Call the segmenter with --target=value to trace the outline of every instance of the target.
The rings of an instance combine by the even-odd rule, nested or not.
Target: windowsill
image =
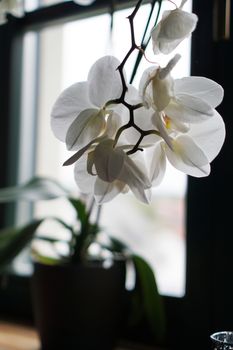
[[[0,322],[0,350],[40,350],[40,343],[38,335],[35,329],[32,327],[1,321]],[[151,348],[146,347],[134,346],[126,346],[115,349],[118,350],[150,350]]]
[[[12,323],[0,322],[0,349],[9,350],[38,350],[40,347],[39,339],[36,330],[31,327],[14,324]]]

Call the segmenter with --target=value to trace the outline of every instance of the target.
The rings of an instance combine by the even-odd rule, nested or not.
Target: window
[[[162,288],[165,294],[174,294],[164,298],[168,324],[168,343],[172,343],[172,348],[187,348],[195,349],[203,343],[203,348],[208,348],[208,336],[215,330],[232,328],[232,298],[233,286],[228,276],[231,276],[232,236],[230,232],[231,207],[225,203],[231,194],[232,186],[232,151],[231,138],[227,138],[224,150],[213,164],[213,173],[209,178],[201,180],[188,179],[187,214],[186,220],[184,202],[179,206],[182,212],[181,221],[187,221],[186,255],[183,248],[181,253],[186,259],[186,266],[182,262],[183,277],[186,271],[186,281],[182,280],[181,287],[177,292],[166,292],[166,286]],[[0,43],[5,49],[0,58],[0,70],[3,84],[0,88],[0,97],[3,102],[2,110],[5,116],[3,127],[6,132],[1,129],[1,150],[8,144],[9,157],[4,153],[3,161],[6,165],[0,176],[1,186],[16,182],[16,177],[18,165],[14,158],[18,145],[18,129],[22,134],[27,130],[18,128],[17,110],[19,106],[25,119],[27,128],[33,129],[32,118],[27,119],[26,115],[38,114],[34,120],[38,122],[39,132],[37,143],[21,137],[21,149],[26,149],[30,160],[19,171],[21,181],[33,174],[35,170],[38,174],[54,175],[54,169],[50,173],[42,154],[36,144],[41,144],[40,138],[50,143],[51,153],[55,154],[61,146],[56,162],[59,168],[64,159],[62,146],[54,140],[53,135],[44,135],[50,132],[48,127],[43,127],[41,115],[47,120],[51,104],[65,86],[70,84],[73,78],[70,73],[55,74],[56,80],[48,79],[51,73],[48,67],[58,70],[63,66],[67,66],[67,58],[61,53],[68,52],[68,42],[65,38],[78,24],[74,21],[54,27],[48,20],[54,20],[53,14],[60,20],[63,12],[73,16],[74,4],[69,2],[56,5],[61,9],[65,6],[67,12],[60,11],[58,16],[51,6],[43,9],[44,16],[40,17],[37,11],[32,10],[27,16],[27,21],[10,22],[5,28],[0,28]],[[226,92],[224,103],[220,108],[227,124],[228,130],[232,129],[229,121],[231,100],[231,85],[232,39],[212,42],[213,14],[212,2],[208,1],[194,0],[194,12],[200,16],[200,23],[193,37],[191,70],[193,75],[202,75],[213,78],[224,85]],[[28,85],[21,81],[20,61],[22,46],[24,50],[24,59],[21,66],[30,69],[30,78],[33,83]],[[57,59],[53,61],[53,65],[49,64],[48,50],[46,48],[54,37],[60,37],[53,49]],[[0,309],[6,312],[7,306],[3,303],[8,299],[8,310],[14,287],[9,294],[1,296]],[[23,104],[24,99],[18,96],[20,90],[25,97],[30,91],[32,104]],[[181,193],[182,202],[186,189],[186,180],[180,180],[183,184]],[[109,2],[103,1],[103,10],[101,16],[108,18],[104,13]],[[44,91],[49,82],[54,84],[54,90]],[[29,208],[17,209],[18,217],[22,217],[20,210],[28,212]],[[26,295],[22,288],[17,288],[18,296]],[[37,153],[37,162],[32,162],[35,148]],[[69,176],[71,182],[72,172],[68,169],[68,174],[61,176]],[[8,217],[8,223],[13,215],[10,209]],[[27,54],[27,47],[36,48]],[[51,98],[50,102],[43,103],[44,98]],[[92,56],[87,67],[96,59]],[[36,208],[37,213],[42,213],[40,206]],[[130,224],[121,231],[129,231]],[[171,251],[179,251],[173,244]],[[89,8],[95,12],[95,3]],[[183,295],[185,289],[185,296],[177,298],[173,296]],[[77,71],[74,81],[79,80]],[[23,36],[16,35],[20,29]],[[30,56],[39,51],[41,55]],[[39,91],[39,100],[34,100]],[[107,224],[103,214],[103,225]],[[38,76],[38,69],[44,71]],[[24,105],[31,109],[26,112]],[[199,334],[198,340],[192,335]],[[14,57],[10,65],[9,57]],[[204,32],[205,42],[201,40]],[[113,211],[108,205],[106,210]],[[73,53],[69,58],[76,58]],[[110,48],[102,47],[103,51]],[[100,25],[105,25],[102,19]],[[100,49],[99,45],[93,51]],[[11,101],[5,96],[11,96]],[[164,205],[163,198],[160,206]],[[117,15],[113,20],[117,21]],[[67,45],[63,51],[63,45]],[[166,252],[168,248],[166,240]],[[161,275],[165,275],[163,269]]]

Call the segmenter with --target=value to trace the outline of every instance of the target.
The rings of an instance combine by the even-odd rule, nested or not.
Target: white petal
[[[172,57],[165,67],[160,69],[159,73],[159,77],[160,79],[164,79],[169,75],[181,58],[181,55],[179,54],[177,54],[173,57]],[[173,82],[172,80],[172,84],[173,86]]]
[[[160,142],[153,149],[153,154],[151,158],[150,171],[149,175],[150,177],[150,181],[152,182],[152,186],[158,186],[161,182],[165,174],[166,168],[166,159],[164,151]],[[151,150],[148,151],[151,153]]]
[[[90,142],[90,141],[99,136],[104,129],[105,125],[105,119],[103,111],[100,111],[96,109],[88,109],[81,112],[77,117],[71,124],[67,132],[66,141],[67,149],[75,151],[81,148]]]
[[[69,127],[73,121],[78,115],[82,111],[88,108],[92,108],[93,106],[90,101],[88,97],[88,85],[84,82],[80,82],[82,83],[77,83],[64,90],[58,98],[55,103],[52,109],[51,116],[51,127],[56,137],[61,141],[65,142],[66,134]]]
[[[76,163],[74,169],[74,175],[76,183],[82,193],[86,193],[86,194],[90,193],[94,193],[94,186],[96,179],[96,177],[95,176],[91,176],[87,171],[87,156],[85,155],[77,162]]]
[[[208,176],[210,172],[210,167],[209,162],[203,151],[196,144],[189,136],[185,135],[181,135],[174,140],[173,145],[174,151],[165,145],[164,149],[168,159],[173,166],[179,170],[189,175],[197,177],[201,177]]]
[[[121,172],[118,177],[119,180],[127,184],[136,197],[137,198],[141,201],[145,203],[149,203],[148,193],[145,191],[151,187],[151,182],[150,182],[146,173],[145,169],[141,170],[132,159],[128,156],[126,156],[125,159],[124,166]]]
[[[151,189],[144,189],[140,187],[131,186],[130,188],[136,198],[143,203],[148,204],[150,203],[152,195],[152,193]]]
[[[159,72],[153,79],[152,83],[153,93],[153,98],[154,106],[155,104],[157,110],[160,111],[164,110],[169,103],[174,94],[173,91],[173,80],[169,73],[164,79],[160,79],[159,76]]]
[[[217,83],[210,79],[203,77],[185,77],[181,79],[176,79],[174,82],[174,87],[175,95],[182,94],[188,94],[200,98],[210,105],[213,108],[217,107],[221,103],[223,98],[224,92],[223,88]]]
[[[116,133],[119,128],[120,128],[121,124],[121,115],[118,114],[113,111],[111,111],[109,115],[107,120],[105,132],[104,134],[109,138],[115,138]]]
[[[120,65],[120,61],[112,56],[105,56],[100,59],[96,61],[89,72],[88,77],[89,97],[93,104],[101,108],[105,105],[106,102],[110,100],[119,98],[122,92],[122,84],[119,72],[116,68]]]
[[[222,118],[216,110],[214,117],[208,119],[200,124],[192,124],[192,125],[187,135],[191,136],[195,142],[204,152],[210,162],[215,158],[221,149],[225,139],[225,125]]]
[[[155,55],[159,55],[161,53],[159,45],[160,43],[158,39],[159,34],[161,29],[161,21],[157,26],[152,29],[151,34],[153,49],[153,51]]]
[[[103,181],[99,178],[98,177],[95,184],[94,195],[95,199],[98,204],[102,204],[108,202],[118,195],[120,193],[124,191],[125,185],[125,184],[121,182],[116,180],[116,181],[110,183],[108,182]]]
[[[102,181],[111,182],[117,179],[119,175],[122,170],[124,164],[125,154],[122,149],[113,148],[114,140],[106,140],[98,144],[94,151],[94,162],[97,174]]]
[[[165,19],[167,17],[170,15],[171,11],[164,11],[162,16],[162,20],[153,28],[152,29],[151,34],[153,49],[155,55],[157,55],[161,53],[160,48],[159,35],[161,30],[161,26],[162,26]]]
[[[97,175],[95,170],[93,169],[95,169],[94,162],[94,151],[90,151],[89,153],[88,151],[87,160],[86,169],[88,173],[89,174],[93,176]]]
[[[159,25],[159,29],[154,29],[151,34],[152,36],[154,53],[163,52],[161,53],[167,54],[171,53],[179,44],[181,41],[191,34],[194,29],[195,29],[198,18],[195,14],[186,12],[180,9],[176,9],[165,13],[164,17]]]
[[[215,111],[205,102],[201,99],[197,97],[188,95],[179,95],[179,98],[173,99],[165,109],[164,111],[169,118],[177,120],[180,122],[189,123],[199,123],[213,116]]]
[[[188,35],[195,29],[197,22],[198,19],[196,15],[192,13],[189,13],[179,9],[174,9],[176,10],[172,10],[169,14],[163,21],[159,35],[159,39],[168,40],[173,40],[182,39],[186,37]]]
[[[168,146],[172,149],[173,147],[172,141],[169,135],[168,131],[165,126],[162,120],[162,118],[161,113],[155,112],[152,117],[152,123],[153,123],[160,133],[162,138],[164,139]]]
[[[129,84],[128,87],[128,89],[125,96],[125,101],[131,104],[137,104],[142,102],[142,100],[141,100],[139,91],[132,85]]]
[[[152,79],[156,74],[158,67],[152,66],[151,66],[144,71],[140,80],[139,87],[139,93],[143,101],[143,103],[145,103],[148,108],[151,106],[152,102],[153,91],[152,88],[152,82],[151,84]]]
[[[93,144],[98,142],[102,141],[103,138],[101,137],[97,138],[92,140],[86,145],[77,152],[70,157],[69,159],[64,162],[63,166],[68,166],[73,164],[81,158],[84,154],[87,151],[91,148]]]

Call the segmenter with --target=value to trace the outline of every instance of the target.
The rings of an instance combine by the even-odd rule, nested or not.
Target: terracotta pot
[[[118,337],[120,326],[124,318],[125,286],[125,262],[121,261],[116,261],[110,268],[104,268],[102,262],[93,262],[86,265],[66,266],[52,266],[36,263],[32,280],[33,301],[35,316],[35,321],[40,335],[42,350],[92,350],[96,349],[107,350],[113,349]]]

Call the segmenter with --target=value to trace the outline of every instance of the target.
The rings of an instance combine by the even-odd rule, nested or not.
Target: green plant
[[[76,219],[71,226],[58,217],[48,217],[36,219],[32,219],[28,224],[20,227],[10,227],[0,230],[0,272],[2,272],[22,250],[32,242],[35,237],[48,241],[53,245],[59,242],[60,238],[52,238],[44,236],[36,236],[37,229],[46,220],[54,220],[70,231],[70,238],[67,242],[69,247],[67,256],[61,255],[56,259],[33,250],[33,258],[42,263],[47,264],[74,264],[85,263],[90,257],[88,250],[92,243],[97,242],[98,236],[102,229],[97,222],[92,222],[91,217],[91,213],[94,201],[88,209],[84,201],[71,197],[68,191],[57,181],[47,178],[35,177],[30,181],[20,186],[6,188],[0,189],[0,203],[4,203],[23,200],[34,202],[41,200],[48,200],[63,197],[67,199],[76,212]],[[138,306],[133,308],[133,320],[144,314],[147,318],[153,332],[157,339],[161,339],[164,333],[165,327],[162,301],[159,294],[154,274],[147,262],[141,257],[135,254],[123,243],[115,238],[109,236],[108,243],[104,243],[101,247],[112,253],[112,257],[121,255],[133,263],[136,274],[136,279],[133,304],[136,296]]]

